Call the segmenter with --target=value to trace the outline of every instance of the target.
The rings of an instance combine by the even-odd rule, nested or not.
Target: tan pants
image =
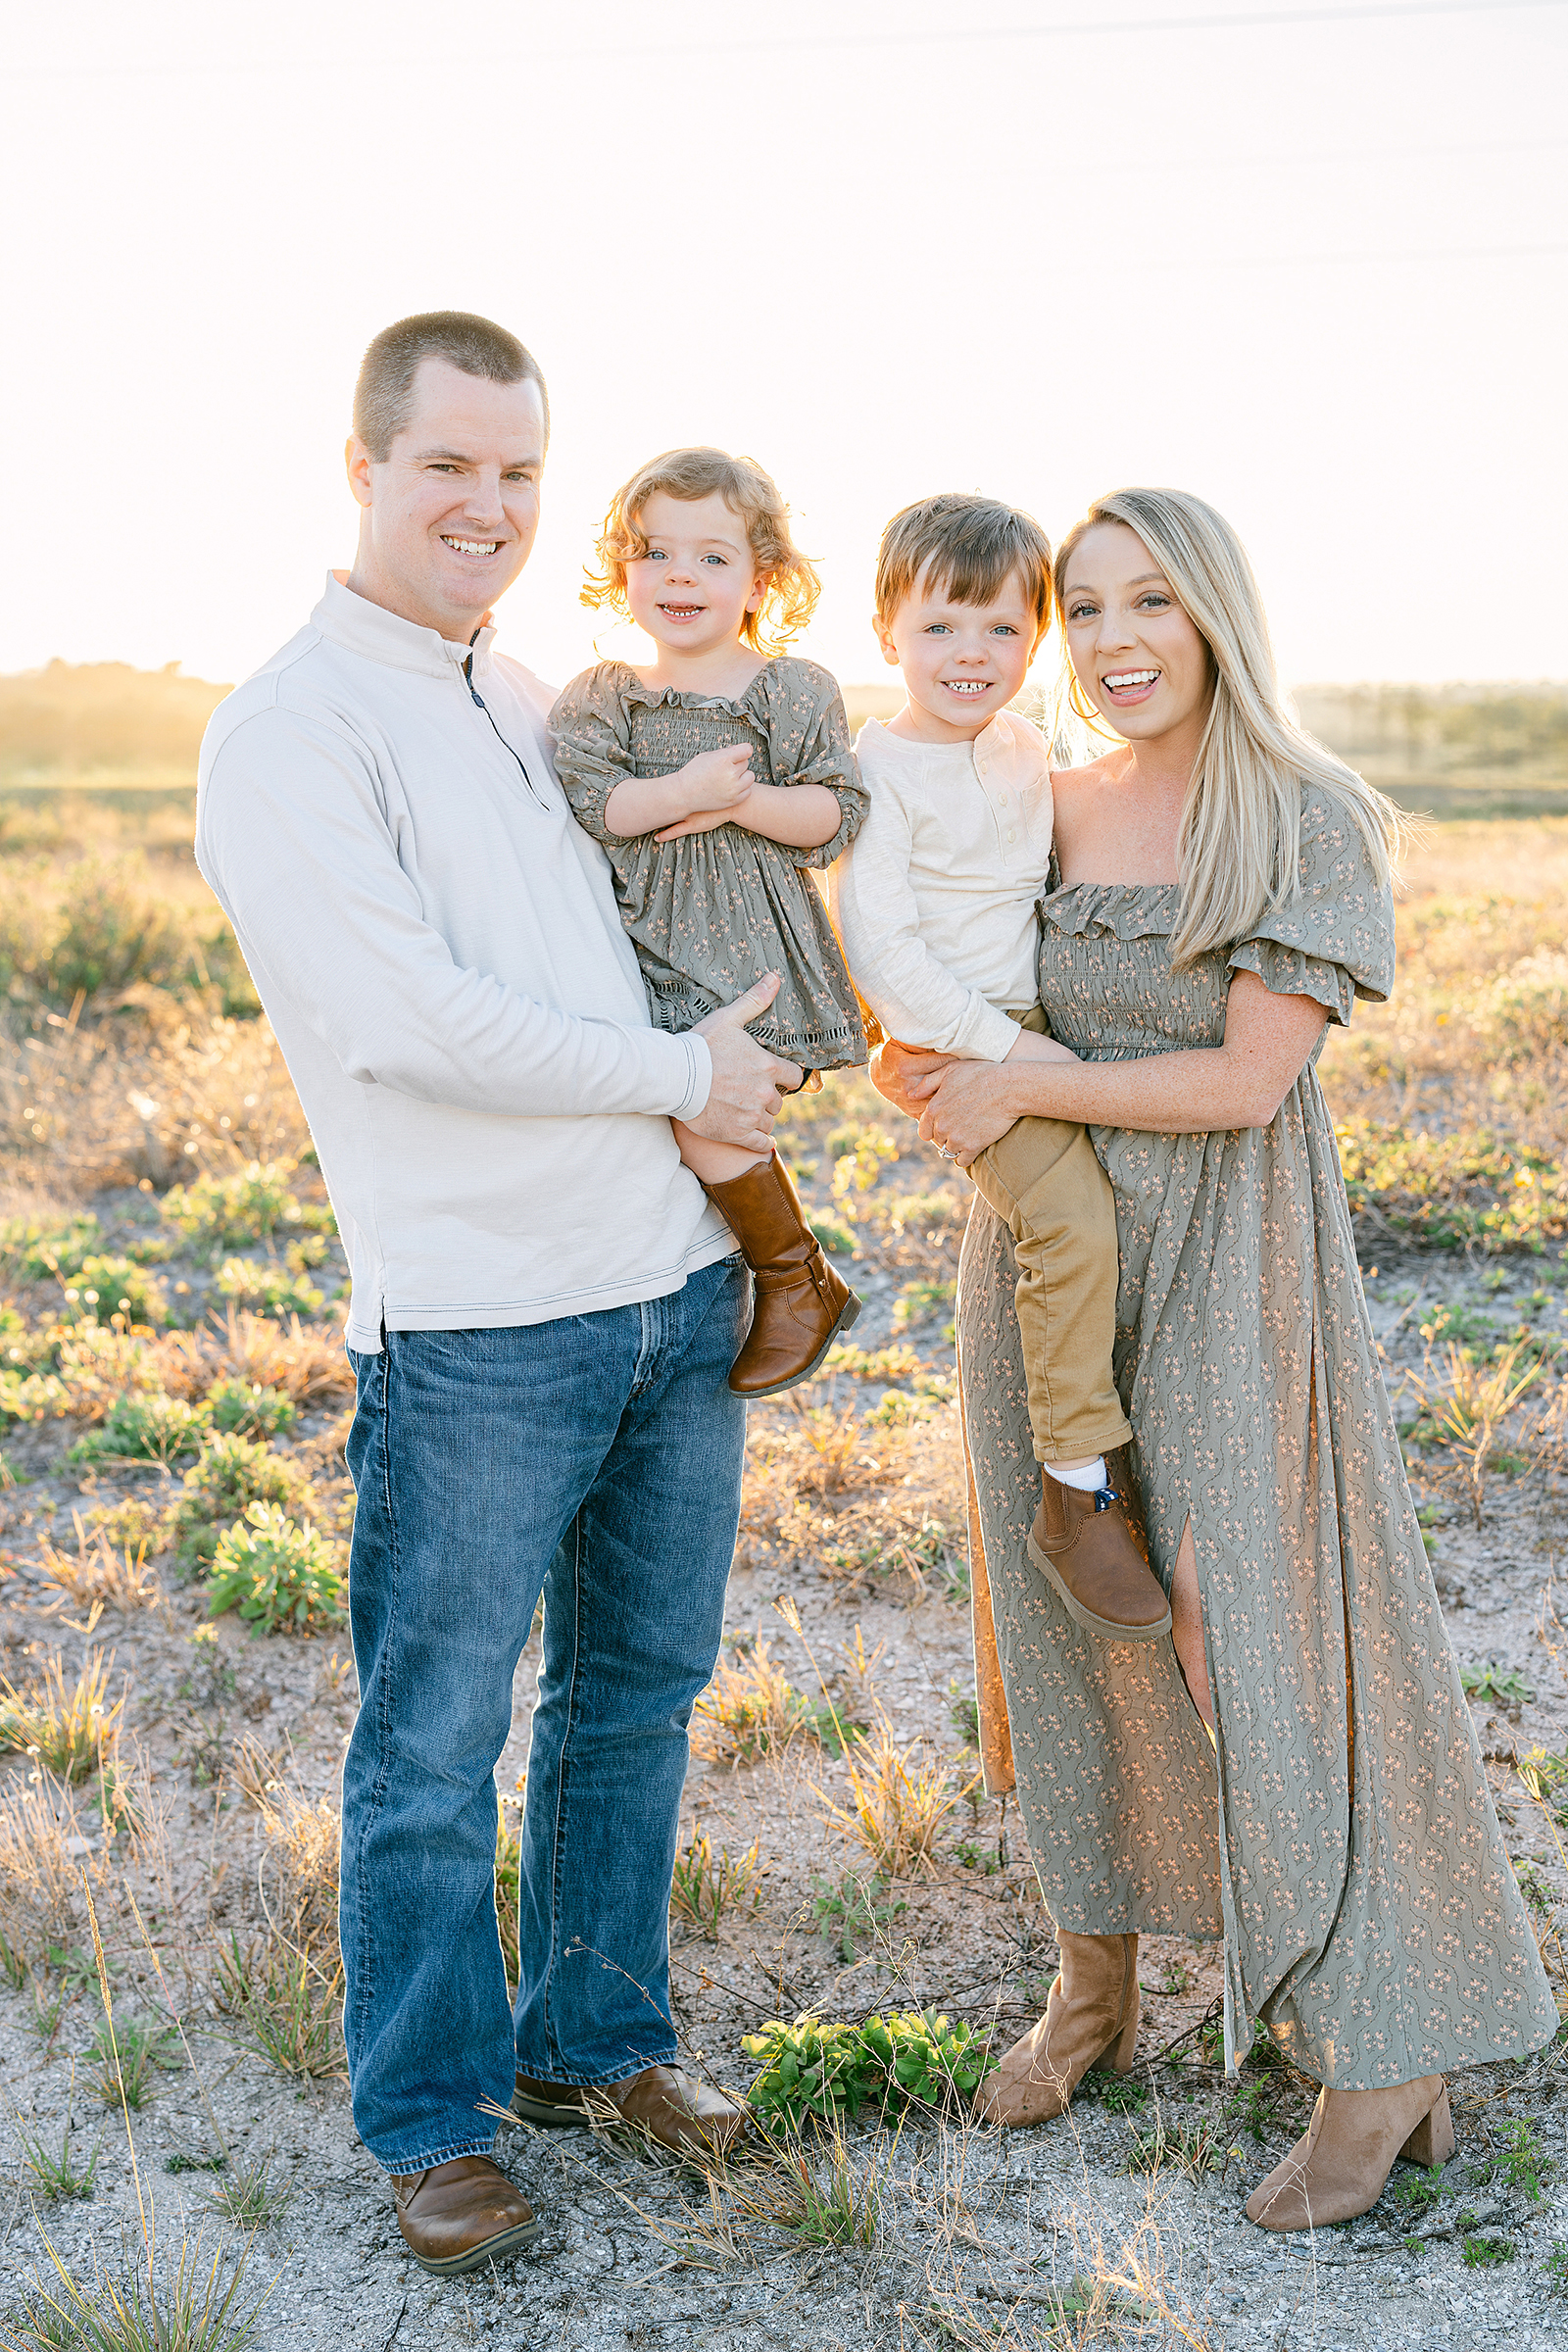
[[[1118,1249],[1113,1193],[1082,1124],[1028,1116],[978,1156],[969,1171],[984,1200],[1009,1227],[1018,1269],[1016,1299],[1035,1456],[1046,1463],[1093,1458],[1131,1442],[1132,1434],[1115,1387],[1111,1367],[1118,1276]],[[1043,1032],[1045,1019],[1035,1010],[1020,1025]]]

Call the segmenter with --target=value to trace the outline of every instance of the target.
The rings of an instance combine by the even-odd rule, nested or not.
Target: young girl
[[[865,1063],[867,1053],[857,1001],[821,898],[803,869],[827,867],[853,838],[867,811],[837,683],[823,669],[780,652],[811,615],[820,588],[811,565],[790,541],[787,511],[771,478],[750,460],[702,447],[669,452],[642,466],[612,498],[583,601],[628,612],[658,648],[651,667],[611,661],[582,673],[560,697],[549,719],[558,771],[576,819],[609,853],[622,919],[636,949],[657,1028],[682,1032],[772,972],[782,982],[771,1005],[750,1028],[762,1046],[811,1072]],[[809,1376],[860,1308],[811,1235],[783,1160],[705,1140],[673,1121],[679,1152],[727,1221],[756,1279],[754,1319],[729,1384],[746,1396],[771,1396]]]

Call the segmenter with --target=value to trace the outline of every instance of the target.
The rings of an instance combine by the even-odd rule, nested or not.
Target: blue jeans
[[[381,1355],[354,1355],[359,1399],[346,1453],[359,1496],[349,1576],[352,1630],[362,1699],[344,1769],[340,1933],[346,1975],[345,2033],[357,2130],[382,2166],[401,2175],[491,2147],[496,2124],[481,2105],[508,2106],[516,2068],[537,2079],[587,2084],[614,2082],[676,2054],[668,1998],[667,1908],[692,1705],[715,1662],[738,1517],[745,1408],[725,1377],[744,1332],[748,1277],[733,1258],[692,1275],[681,1292],[634,1305],[524,1327],[390,1333]],[[511,2014],[492,1891],[498,1809],[494,1770],[511,1728],[513,1679],[542,1589],[546,1619],[521,1838],[520,1989]]]

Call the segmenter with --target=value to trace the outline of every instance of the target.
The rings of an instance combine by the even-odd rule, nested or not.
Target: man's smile
[[[441,532],[441,542],[454,552],[466,558],[488,559],[496,554],[501,543],[492,539],[471,539]]]

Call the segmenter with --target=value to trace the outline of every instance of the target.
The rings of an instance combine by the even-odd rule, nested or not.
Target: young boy
[[[832,910],[856,986],[886,1034],[906,1045],[982,1060],[1053,1057],[1038,1001],[1038,899],[1046,887],[1054,822],[1048,747],[1037,729],[1008,708],[1053,614],[1052,548],[1032,517],[983,497],[952,494],[917,502],[888,523],[878,557],[875,626],[885,659],[902,670],[906,706],[888,725],[868,719],[855,744],[871,808],[860,832],[829,875]],[[1025,1117],[973,1163],[973,1181],[1012,1233],[1018,1268],[1017,1307],[1043,1497],[1028,1548],[1080,1627],[1113,1641],[1155,1639],[1170,1629],[1170,1609],[1109,1485],[1103,1455],[1132,1439],[1110,1372],[1118,1264],[1113,1195],[1081,1124]]]

